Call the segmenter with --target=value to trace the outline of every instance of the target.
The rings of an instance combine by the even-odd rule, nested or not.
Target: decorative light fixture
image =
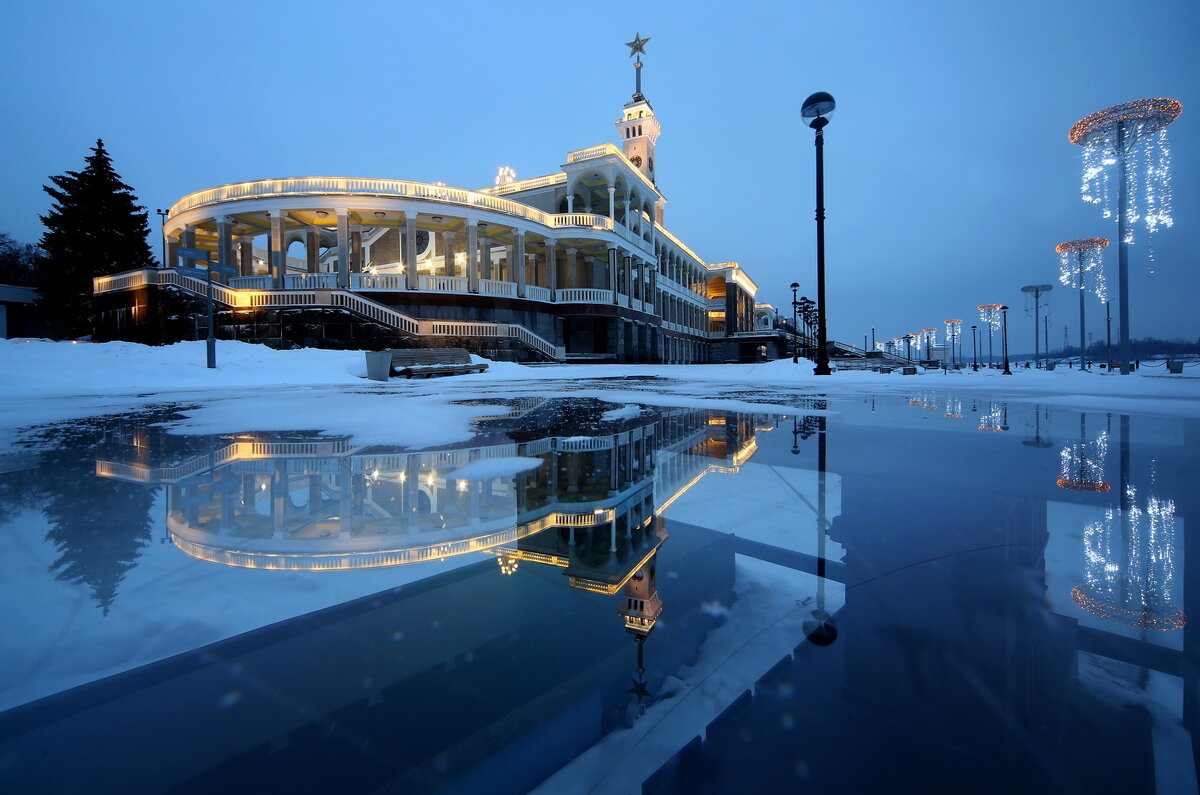
[[[382,211],[377,211],[373,213],[376,218],[384,218],[386,215],[386,213]]]
[[[1134,227],[1140,219],[1150,234],[1172,225],[1170,159],[1166,128],[1181,115],[1182,103],[1170,98],[1151,98],[1132,101],[1093,113],[1076,123],[1068,132],[1068,141],[1083,148],[1081,197],[1085,202],[1101,205],[1103,218],[1112,218],[1114,211],[1109,183],[1109,166],[1117,166],[1118,274],[1118,284],[1121,374],[1130,374],[1130,347],[1128,281],[1128,246],[1134,242]]]

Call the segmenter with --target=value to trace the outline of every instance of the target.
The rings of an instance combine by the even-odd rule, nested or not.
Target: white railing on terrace
[[[237,289],[262,289],[264,290],[273,288],[273,279],[269,276],[242,276],[231,278],[228,283],[230,287]]]
[[[468,281],[466,277],[459,277],[428,275],[420,275],[418,278],[419,290],[433,292],[467,292],[468,286]]]
[[[516,284],[512,282],[492,280],[485,280],[481,279],[479,282],[479,289],[481,294],[503,296],[516,297]]]
[[[567,162],[574,163],[596,158],[613,156],[624,162],[632,174],[639,178],[652,193],[659,195],[657,188],[624,154],[620,148],[610,143],[600,145],[568,153]]]
[[[553,227],[589,227],[611,231],[618,227],[624,231],[624,226],[614,224],[613,219],[603,215],[588,213],[570,213],[553,216]]]
[[[583,288],[566,288],[557,291],[557,301],[561,303],[595,303],[610,304],[612,300],[612,291],[605,289]]]
[[[397,291],[407,289],[404,275],[388,274],[383,275],[369,274],[351,274],[351,289]]]
[[[526,299],[547,302],[552,302],[554,297],[553,293],[550,289],[538,286],[530,285],[525,286]]]
[[[285,287],[289,289],[337,289],[337,275],[333,273],[309,273],[307,274],[290,274],[285,276]],[[270,284],[266,287],[261,289],[270,289]]]
[[[477,192],[492,195],[502,195],[565,183],[567,174],[561,172],[556,174],[523,180],[481,189]]]
[[[329,296],[330,303],[335,306],[348,309],[378,322],[398,328],[407,333],[414,334],[420,334],[420,322],[415,318],[349,292],[339,291],[330,291]]]
[[[398,180],[311,177],[253,181],[226,185],[195,192],[180,199],[169,209],[171,217],[195,208],[235,200],[296,195],[328,196],[333,195],[361,195],[391,198],[413,198],[487,209],[529,220],[551,228],[579,226],[612,229],[612,220],[604,216],[573,213],[565,217],[541,211],[522,203],[483,193],[427,183]]]

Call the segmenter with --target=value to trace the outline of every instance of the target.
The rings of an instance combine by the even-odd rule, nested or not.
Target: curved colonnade
[[[344,290],[373,293],[372,299],[396,309],[413,308],[420,317],[489,322],[488,309],[524,300],[567,326],[534,328],[535,333],[562,339],[567,354],[601,354],[617,360],[681,362],[707,361],[709,266],[648,215],[648,204],[617,177],[591,187],[562,175],[557,204],[607,211],[550,213],[500,195],[509,185],[477,192],[435,184],[394,180],[311,177],[237,183],[188,194],[171,207],[163,229],[169,263],[195,264],[176,255],[177,246],[210,250],[213,260],[236,266],[239,276],[225,278],[226,286],[236,290]],[[431,309],[423,299],[429,294],[464,295],[464,300]],[[609,318],[606,329],[596,325],[595,317]],[[609,200],[597,208],[597,193]]]

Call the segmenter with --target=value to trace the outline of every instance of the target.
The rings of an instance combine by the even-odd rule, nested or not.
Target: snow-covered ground
[[[783,360],[759,364],[691,365],[568,365],[530,366],[490,361],[487,372],[426,381],[394,380],[385,385],[366,380],[363,352],[310,349],[279,351],[262,346],[230,341],[218,341],[218,368],[206,369],[203,341],[155,347],[119,342],[99,344],[0,340],[0,427],[13,428],[126,409],[132,405],[170,400],[204,406],[203,429],[210,432],[221,425],[222,411],[283,421],[293,430],[310,421],[313,431],[366,432],[362,417],[401,423],[415,432],[423,425],[430,440],[429,428],[456,423],[458,416],[438,416],[438,404],[450,399],[486,395],[593,395],[616,402],[677,406],[704,406],[744,411],[761,410],[763,402],[782,407],[781,413],[798,413],[795,397],[807,393],[846,394],[901,393],[916,390],[986,391],[1014,401],[1026,400],[1085,408],[1200,417],[1200,374],[1166,375],[1161,368],[1124,376],[1060,369],[1053,372],[1018,369],[1009,377],[996,370],[923,373],[913,376],[847,370],[830,377],[815,377],[810,362]],[[407,395],[404,412],[396,412],[392,395]],[[338,406],[322,398],[333,392],[341,394]],[[452,441],[463,432],[459,430],[437,441]],[[219,407],[230,398],[237,398],[235,406]]]

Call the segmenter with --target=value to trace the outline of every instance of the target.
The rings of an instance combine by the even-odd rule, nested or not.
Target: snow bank
[[[488,480],[496,478],[507,478],[526,471],[537,468],[544,462],[540,458],[515,456],[489,459],[480,459],[469,463],[465,466],[447,475],[447,480]]]

